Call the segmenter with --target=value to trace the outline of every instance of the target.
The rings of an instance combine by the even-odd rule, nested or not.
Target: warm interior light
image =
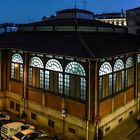
[[[18,64],[14,64],[15,68],[18,67]]]

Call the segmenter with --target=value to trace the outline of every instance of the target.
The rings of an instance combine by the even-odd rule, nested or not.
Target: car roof
[[[29,128],[29,129],[24,130],[20,131],[20,132],[24,134],[24,135],[29,134],[33,132],[38,132],[34,130]]]
[[[10,123],[5,124],[2,126],[7,127],[12,127],[13,129],[14,126],[18,126],[25,125],[23,123],[19,122],[12,122]]]

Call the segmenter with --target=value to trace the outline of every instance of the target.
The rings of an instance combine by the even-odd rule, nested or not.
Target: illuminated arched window
[[[133,67],[134,63],[133,62],[133,58],[129,57],[126,62],[126,66],[125,64],[126,68],[128,68]]]
[[[43,88],[44,86],[44,71],[43,70],[44,66],[42,60],[38,57],[32,57],[30,61],[29,62],[29,85],[40,88]]]
[[[62,95],[63,91],[63,73],[62,75],[63,70],[61,65],[58,61],[54,59],[51,59],[46,63],[45,70],[46,68],[45,73],[45,89],[48,90],[49,90],[54,93],[61,93]]]
[[[105,62],[100,66],[99,73],[99,95],[100,99],[103,98],[112,94],[112,68],[109,62]]]
[[[20,54],[16,53],[14,54],[13,54],[12,58],[11,62],[12,60],[11,67],[11,78],[17,80],[23,81],[23,59]]]
[[[76,62],[71,62],[66,66],[65,71],[65,95],[70,96],[74,98],[80,99],[82,100],[86,100],[86,74],[84,69],[82,65]]]
[[[112,68],[110,64],[111,63],[105,62],[101,65],[99,72],[99,76],[101,76],[107,74],[112,73]]]
[[[124,64],[122,60],[120,59],[116,60],[116,61],[114,65],[114,80],[113,78],[114,82],[113,84],[114,84],[113,88],[114,92],[120,91],[120,90],[124,89]]]
[[[125,79],[125,87],[127,87],[131,86],[134,82],[134,66],[133,68],[134,64],[133,59],[132,57],[128,57],[126,61],[125,68],[126,68]]]
[[[44,68],[43,63],[41,59],[37,57],[33,57],[33,59],[32,57],[29,63],[30,66],[40,68]]]

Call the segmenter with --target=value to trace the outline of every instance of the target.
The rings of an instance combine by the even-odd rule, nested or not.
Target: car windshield
[[[18,134],[15,134],[16,137],[20,139],[24,136],[24,134],[20,132],[16,133]]]
[[[5,115],[4,114],[0,114],[0,118],[5,118]]]
[[[6,134],[7,134],[7,128],[3,126],[2,125],[1,131]]]

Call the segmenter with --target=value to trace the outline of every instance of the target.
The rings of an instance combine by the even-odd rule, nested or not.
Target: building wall
[[[140,8],[136,9],[129,10],[126,12],[126,16],[128,25],[128,32],[133,34],[137,34],[140,35]]]
[[[29,86],[26,87],[25,81],[21,82],[16,81],[10,79],[10,66],[11,66],[10,61],[6,61],[8,65],[3,66],[3,71],[9,70],[5,73],[5,77],[1,81],[5,81],[5,85],[2,86],[4,90],[0,93],[0,97],[2,100],[0,103],[2,109],[5,109],[9,111],[18,115],[22,116],[22,112],[25,111],[26,115],[25,119],[32,123],[36,125],[40,125],[50,131],[56,132],[62,135],[69,136],[69,139],[73,139],[77,140],[78,139],[83,140],[81,139],[86,139],[87,135],[93,140],[95,128],[95,121],[94,119],[95,115],[99,115],[100,119],[98,123],[99,127],[103,127],[104,134],[108,133],[111,130],[118,125],[122,121],[126,119],[136,111],[136,100],[134,97],[134,86],[135,84],[128,88],[114,95],[100,101],[98,99],[98,72],[98,67],[96,61],[91,62],[86,64],[89,69],[89,74],[87,78],[90,83],[87,88],[90,93],[88,99],[89,99],[87,103],[78,101],[67,97],[59,96],[55,94],[48,93],[33,87]],[[66,118],[62,117],[62,110],[63,106],[66,110]],[[87,134],[87,128],[88,130],[90,134]],[[24,71],[24,74],[28,72]],[[6,77],[7,74],[9,77]],[[23,85],[24,82],[25,88]],[[23,95],[26,93],[26,96]],[[17,107],[20,106],[20,109]]]

